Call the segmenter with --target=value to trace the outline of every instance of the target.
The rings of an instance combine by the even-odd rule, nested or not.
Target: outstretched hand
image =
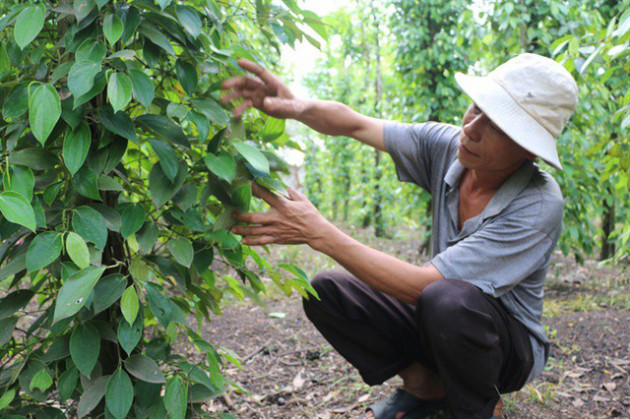
[[[233,217],[236,221],[254,224],[249,226],[237,225],[233,226],[231,232],[243,236],[242,243],[247,245],[288,244],[308,244],[314,248],[325,239],[328,222],[319,212],[306,196],[290,187],[287,190],[289,199],[282,196],[278,196],[254,183],[252,187],[253,194],[262,199],[270,205],[270,209],[264,213],[234,213]]]
[[[296,118],[300,113],[302,104],[293,95],[284,83],[263,67],[247,59],[239,59],[238,63],[240,67],[252,74],[228,79],[222,83],[222,89],[229,91],[220,100],[225,103],[241,99],[243,100],[233,111],[234,116],[238,117],[246,110],[252,106],[273,117],[280,118]]]

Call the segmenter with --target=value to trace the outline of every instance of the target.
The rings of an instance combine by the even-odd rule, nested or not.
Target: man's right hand
[[[238,63],[240,67],[252,74],[228,79],[222,83],[222,88],[229,91],[221,99],[224,104],[235,100],[242,99],[241,103],[232,111],[237,118],[247,109],[252,106],[273,117],[280,118],[297,118],[304,107],[300,100],[296,99],[284,83],[263,67],[247,59],[239,59]]]

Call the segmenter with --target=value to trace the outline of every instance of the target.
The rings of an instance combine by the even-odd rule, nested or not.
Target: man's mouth
[[[480,157],[480,155],[476,153],[473,152],[464,146],[463,143],[460,142],[460,146],[459,147],[460,151],[467,153],[476,157]]]

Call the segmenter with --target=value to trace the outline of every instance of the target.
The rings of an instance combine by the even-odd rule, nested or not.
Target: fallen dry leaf
[[[615,390],[616,386],[617,385],[613,382],[609,382],[607,383],[603,383],[602,386],[605,389],[610,392],[612,392]]]

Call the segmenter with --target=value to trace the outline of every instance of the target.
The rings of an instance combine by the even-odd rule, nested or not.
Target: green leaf
[[[262,137],[264,141],[270,141],[274,140],[284,133],[286,121],[287,120],[274,118],[269,116],[266,122],[261,133]]]
[[[121,192],[124,191],[123,186],[111,177],[106,175],[103,175],[98,178],[98,189],[108,191],[117,191]],[[108,228],[110,228],[111,224],[108,222]],[[117,231],[119,230],[114,230]]]
[[[211,99],[195,99],[191,101],[196,110],[203,114],[209,120],[219,125],[227,125],[230,121],[229,115],[227,113],[215,100]]]
[[[74,0],[73,7],[78,23],[85,18],[92,10],[95,6],[94,0]]]
[[[75,108],[76,106],[76,99],[90,91],[94,85],[94,77],[101,71],[101,67],[99,63],[89,60],[81,60],[74,62],[76,63],[72,66],[68,75],[68,87],[75,99]]]
[[[256,148],[242,142],[234,141],[233,145],[240,155],[245,158],[250,165],[256,170],[269,175],[269,163],[266,157]]]
[[[132,5],[127,8],[123,8],[119,9],[119,15],[123,22],[124,30],[122,40],[125,45],[129,40],[133,38],[140,23],[140,15],[137,9]]]
[[[84,165],[72,178],[72,182],[76,192],[85,197],[95,200],[102,201],[99,191],[98,184],[98,175],[88,165]]]
[[[99,118],[104,128],[111,132],[135,143],[138,144],[135,129],[133,122],[125,112],[118,112],[114,114],[109,106],[99,109]]]
[[[5,392],[4,393],[0,399],[0,410],[1,410],[7,407],[13,400],[15,396],[16,392],[15,388],[11,388]]]
[[[34,292],[32,290],[22,289],[13,292],[9,294],[5,297],[0,300],[0,319],[2,319],[10,316],[18,310],[26,306],[32,298],[34,296]]]
[[[201,20],[199,16],[196,11],[192,8],[187,6],[183,6],[177,5],[175,9],[176,14],[179,21],[187,32],[195,39],[201,34],[203,29]]]
[[[186,178],[188,170],[186,165],[184,162],[180,162],[179,170],[174,182],[170,181],[163,172],[159,163],[154,164],[149,175],[149,189],[153,200],[156,206],[160,207],[173,197],[180,189]]]
[[[110,102],[115,113],[124,108],[128,104],[131,99],[132,93],[132,83],[128,76],[122,73],[115,73],[110,76],[107,88],[107,94],[109,102]]]
[[[20,194],[15,192],[10,191],[6,192],[0,193],[0,211],[5,218],[9,221],[26,227],[34,232],[36,228],[35,214],[32,205]]]
[[[299,285],[303,288],[307,290],[307,291],[318,299],[320,299],[315,289],[311,285],[308,277],[304,271],[298,267],[294,265],[286,263],[282,263],[277,266],[291,273],[292,273],[296,276],[293,280]]]
[[[118,341],[125,352],[130,355],[139,342],[142,337],[143,323],[143,319],[142,312],[139,312],[132,326],[125,319],[121,319],[119,325],[117,333]]]
[[[187,409],[188,389],[182,378],[179,376],[174,376],[166,383],[163,401],[170,418],[175,419],[185,419]]]
[[[234,203],[238,208],[242,212],[246,212],[249,210],[252,194],[252,189],[251,182],[247,181],[240,184],[235,187],[232,192],[231,196]]]
[[[90,323],[80,323],[73,332],[70,338],[70,346],[69,344],[71,358],[74,364],[83,375],[89,378],[97,362],[100,351],[100,334],[97,328]]]
[[[186,147],[190,149],[190,144],[182,129],[166,116],[153,114],[144,114],[137,117],[135,121],[156,135],[168,141],[171,141]]]
[[[161,31],[157,29],[152,25],[144,21],[140,27],[140,32],[145,38],[145,39],[158,46],[168,53],[169,55],[176,56],[175,52],[169,40]]]
[[[122,222],[120,231],[122,235],[125,239],[140,230],[144,223],[146,216],[145,209],[142,204],[135,203],[127,206],[124,210],[122,214],[121,220]]]
[[[193,65],[185,61],[178,59],[175,68],[177,77],[180,83],[188,95],[191,96],[193,95],[196,89],[198,82],[198,78],[197,74],[196,69]]]
[[[167,245],[169,250],[176,261],[180,264],[189,268],[191,266],[194,256],[194,250],[190,241],[182,236],[178,238],[170,240]]]
[[[155,89],[152,80],[146,74],[139,70],[133,69],[129,71],[129,76],[132,82],[133,88],[133,94],[136,98],[145,108],[149,107],[155,95]]]
[[[70,126],[72,130],[75,130],[83,120],[84,116],[85,109],[82,105],[76,108],[74,106],[74,102],[72,97],[69,97],[61,101],[62,111],[61,118]]]
[[[73,63],[73,61],[65,61],[55,68],[52,73],[50,77],[50,82],[54,84],[55,83],[62,78],[67,76],[71,67],[72,67]]]
[[[4,119],[13,119],[18,118],[24,114],[28,109],[29,104],[28,85],[26,84],[20,84],[12,90],[4,101],[2,111]]]
[[[208,119],[202,113],[192,110],[188,114],[188,119],[194,123],[196,127],[198,132],[198,136],[200,144],[204,142],[207,138],[209,134],[210,128],[210,123]]]
[[[148,253],[152,248],[155,244],[159,236],[159,231],[154,223],[146,222],[136,236],[141,249],[144,253]]]
[[[106,268],[104,267],[87,267],[71,275],[61,288],[57,296],[55,309],[54,313],[53,324],[61,320],[74,315],[85,305],[87,298]]]
[[[170,5],[172,0],[156,0],[157,2],[160,6],[163,11],[169,5]]]
[[[31,380],[29,387],[30,390],[39,389],[40,391],[44,391],[48,389],[53,383],[52,379],[46,369],[42,369],[35,374]]]
[[[127,280],[122,274],[112,274],[104,277],[97,283],[94,289],[94,295],[93,308],[96,313],[100,312],[111,306],[112,304],[120,299],[127,286]]]
[[[209,154],[204,155],[204,161],[206,165],[217,177],[230,183],[235,179],[237,166],[236,162],[230,153],[226,152],[221,152],[219,155]]]
[[[46,170],[54,167],[57,162],[56,155],[39,147],[35,148],[28,148],[13,152],[9,155],[9,162],[15,164],[24,165],[34,170]]]
[[[43,28],[46,10],[45,5],[38,5],[36,6],[30,6],[23,9],[18,16],[14,28],[14,38],[17,45],[22,49],[23,49],[34,40]]]
[[[122,419],[126,417],[132,406],[134,394],[134,389],[131,381],[128,375],[122,368],[118,368],[109,379],[106,390],[105,397],[107,409],[115,418]]]
[[[43,146],[61,115],[61,103],[57,92],[53,86],[49,84],[42,84],[36,88],[30,97],[29,104],[29,123],[33,134]]]
[[[106,45],[102,42],[96,39],[88,38],[80,44],[75,53],[75,61],[77,62],[86,60],[101,64],[99,63],[105,58],[107,51]]]
[[[73,232],[69,232],[66,238],[66,251],[71,260],[81,269],[86,268],[90,265],[90,255],[88,247],[83,238],[79,235]]]
[[[125,291],[122,296],[121,301],[121,310],[124,317],[127,322],[132,325],[135,320],[138,313],[139,307],[139,302],[135,287],[131,284]]]
[[[103,92],[106,84],[105,70],[98,72],[94,79],[93,85],[88,92],[80,96],[74,98],[73,106],[75,109],[88,102],[95,97]]]
[[[20,194],[25,197],[28,202],[32,201],[33,197],[33,192],[35,184],[35,179],[32,170],[28,167],[20,165],[10,165],[8,170],[3,174],[3,182],[5,191],[12,191]]]
[[[165,176],[172,182],[174,182],[179,166],[179,160],[172,147],[165,141],[157,139],[149,139],[149,142],[154,151],[158,156],[161,168]]]
[[[1,44],[3,45],[0,45],[0,73],[2,73],[10,71],[11,67],[10,59],[9,58],[7,53],[7,49],[5,44]]]
[[[83,122],[74,130],[68,130],[64,139],[63,148],[63,158],[66,167],[72,175],[75,175],[82,166],[88,154],[91,144],[91,131],[89,127],[85,122]]]
[[[124,361],[124,365],[126,369],[130,374],[139,379],[151,383],[156,383],[158,384],[165,383],[165,378],[157,363],[152,359],[146,356],[137,354],[131,356]]]
[[[7,343],[11,340],[12,334],[17,323],[19,317],[14,316],[8,317],[0,320],[0,347],[4,346]]]
[[[269,177],[259,177],[254,180],[257,184],[269,190],[276,195],[283,196],[289,199],[288,193],[286,189],[286,186],[281,180]]]
[[[104,216],[91,207],[86,206],[82,206],[75,209],[72,218],[72,224],[74,231],[80,235],[85,241],[93,243],[99,249],[104,249],[106,244],[108,234]]]
[[[113,46],[120,38],[123,33],[123,22],[119,17],[112,13],[106,15],[103,21],[103,32],[109,44]]]
[[[38,234],[29,245],[26,255],[26,264],[28,272],[33,272],[45,267],[59,258],[62,248],[62,244],[61,235],[57,232],[48,231]]]
[[[105,394],[107,384],[110,377],[108,374],[107,376],[103,376],[89,382],[85,388],[83,393],[79,401],[77,409],[77,415],[80,419],[85,416],[93,410],[101,401]]]
[[[79,377],[79,371],[73,367],[66,370],[59,378],[57,386],[59,395],[62,403],[69,398],[75,390]]]
[[[44,202],[49,206],[54,202],[58,194],[62,187],[63,187],[64,183],[63,181],[59,181],[50,185],[44,190],[43,194]]]
[[[180,103],[170,102],[167,107],[167,115],[169,118],[176,119],[181,122],[185,120],[189,111],[189,109],[184,105]]]

